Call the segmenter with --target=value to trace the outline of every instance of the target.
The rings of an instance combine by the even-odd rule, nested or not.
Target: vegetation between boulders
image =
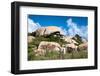
[[[36,51],[34,50],[37,50],[41,41],[54,42],[59,43],[61,47],[62,47],[67,44],[70,44],[67,42],[63,40],[65,39],[63,39],[59,36],[50,35],[48,36],[37,36],[33,39],[32,40],[32,41],[28,43],[28,60],[48,60],[63,59],[76,59],[87,58],[88,56],[88,54],[87,49],[82,49],[84,48],[80,49],[82,48],[77,48],[77,51],[75,51],[69,50],[69,53],[68,51],[64,54],[62,51],[58,51],[58,52],[54,50],[50,51],[49,49],[45,49],[45,54],[43,55],[36,55]],[[74,45],[78,46],[83,43],[81,37],[78,35],[74,35],[76,36],[71,39],[75,40],[78,44],[76,44]],[[31,35],[33,34],[29,34],[27,35]]]

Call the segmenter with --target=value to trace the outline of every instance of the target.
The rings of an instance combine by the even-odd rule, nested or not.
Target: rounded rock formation
[[[55,26],[50,26],[46,27],[43,27],[38,29],[34,32],[32,33],[36,36],[38,36],[49,35],[54,32],[60,32],[61,34],[61,29],[59,27]]]

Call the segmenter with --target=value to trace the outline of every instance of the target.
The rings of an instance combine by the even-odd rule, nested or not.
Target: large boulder
[[[53,42],[41,41],[39,45],[37,50],[35,50],[37,56],[38,55],[43,55],[47,52],[55,51],[58,52],[61,50],[61,47],[59,43]]]
[[[44,28],[46,27],[41,27],[43,28],[40,28],[35,31],[35,35],[37,36],[41,36],[44,35],[46,29]]]
[[[60,28],[56,26],[50,26],[46,27],[42,27],[33,32],[33,35],[37,36],[41,36],[50,35],[51,33],[58,32],[62,33]]]
[[[28,36],[28,43],[32,43],[30,42],[34,41],[32,40],[36,38],[32,36]]]
[[[71,39],[73,38],[69,36],[61,38],[68,43],[71,44],[71,43],[78,44],[75,40]]]
[[[66,44],[65,48],[66,46],[66,51],[70,53],[70,52],[77,51],[77,47],[79,46],[77,46],[73,43],[69,43],[71,44]]]
[[[46,29],[45,34],[50,34],[54,32],[58,32],[57,31],[61,32],[60,28],[56,26],[50,26],[46,27]]]
[[[78,48],[79,51],[83,50],[87,50],[88,48],[88,43],[86,42],[81,44],[80,44]]]

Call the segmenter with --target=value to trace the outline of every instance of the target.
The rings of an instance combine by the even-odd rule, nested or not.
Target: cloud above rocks
[[[40,24],[33,21],[32,19],[28,18],[28,31],[29,33],[33,32],[37,29],[41,27],[41,25]]]
[[[86,26],[80,26],[82,25],[78,26],[77,23],[73,22],[71,17],[70,19],[69,19],[66,21],[68,29],[69,30],[65,30],[67,31],[67,35],[74,36],[77,34],[79,34],[81,37],[86,38],[87,38],[88,32],[88,27]]]

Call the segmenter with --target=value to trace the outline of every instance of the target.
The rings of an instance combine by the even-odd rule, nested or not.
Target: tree
[[[77,43],[78,41],[79,45],[82,43],[83,43],[82,38],[82,37],[77,34],[76,33],[75,37],[71,38],[74,39]]]

